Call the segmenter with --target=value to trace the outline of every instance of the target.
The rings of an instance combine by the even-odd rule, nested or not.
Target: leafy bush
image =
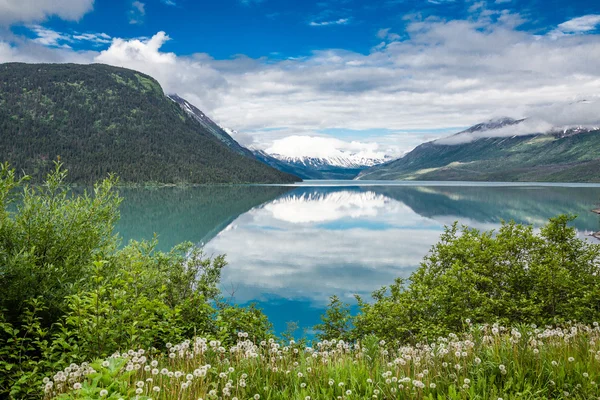
[[[118,208],[121,200],[113,189],[117,179],[111,177],[95,185],[92,196],[86,192],[79,196],[72,196],[64,183],[66,173],[57,162],[54,172],[48,175],[46,183],[41,186],[24,186],[18,202],[14,203],[19,186],[24,180],[17,180],[13,171],[5,164],[0,167],[0,273],[3,289],[0,293],[0,308],[5,310],[5,318],[13,323],[18,320],[28,299],[42,297],[45,305],[44,325],[48,326],[55,321],[64,309],[66,296],[73,293],[86,284],[90,274],[91,263],[94,257],[114,253],[116,246],[116,238],[112,232],[119,215]]]
[[[574,217],[560,216],[552,219],[536,234],[532,226],[525,226],[512,222],[503,224],[497,232],[483,232],[467,227],[459,229],[456,223],[446,229],[439,242],[433,248],[407,282],[399,279],[388,288],[383,288],[373,294],[374,303],[370,304],[358,297],[360,311],[353,322],[355,326],[354,337],[362,337],[368,334],[374,334],[383,339],[397,341],[417,340],[427,337],[434,337],[463,329],[466,318],[476,323],[495,321],[505,324],[526,323],[548,324],[576,320],[588,324],[600,318],[600,246],[578,238],[575,229],[567,225]]]
[[[0,296],[0,397],[39,398],[44,374],[89,359],[106,357],[115,352],[131,348],[162,348],[169,342],[176,342],[196,334],[202,334],[230,344],[237,340],[237,332],[243,325],[258,341],[270,337],[271,326],[262,312],[254,307],[243,308],[229,304],[222,299],[218,287],[222,269],[226,264],[223,256],[206,258],[200,249],[189,243],[182,244],[167,253],[154,250],[158,242],[132,242],[122,249],[118,248],[119,239],[113,232],[121,199],[114,190],[116,179],[111,177],[96,185],[92,194],[74,194],[65,184],[66,173],[59,162],[42,187],[27,186],[5,163],[0,168],[0,276],[3,286]]]

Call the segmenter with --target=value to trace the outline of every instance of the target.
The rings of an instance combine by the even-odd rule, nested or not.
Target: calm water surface
[[[160,248],[166,250],[185,240],[203,245],[208,255],[226,254],[228,265],[223,272],[222,289],[238,303],[258,302],[279,331],[285,330],[287,321],[297,322],[301,328],[308,329],[318,322],[329,296],[336,295],[353,304],[353,294],[367,296],[374,290],[393,281],[396,276],[408,277],[438,238],[445,226],[456,221],[480,229],[496,229],[502,220],[513,220],[538,226],[561,212],[579,215],[573,224],[583,238],[587,232],[600,230],[600,218],[589,211],[600,203],[600,185],[499,184],[414,182],[362,182],[334,181],[309,181],[300,185],[282,186],[249,186],[143,189],[124,189],[121,193],[125,199],[121,211],[121,220],[117,228],[124,239],[150,239],[157,233]]]

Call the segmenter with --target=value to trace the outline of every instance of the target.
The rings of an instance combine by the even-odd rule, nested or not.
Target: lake
[[[121,189],[124,200],[117,230],[124,239],[150,239],[157,233],[160,249],[166,250],[185,240],[203,245],[206,255],[225,254],[229,265],[223,270],[221,287],[225,296],[240,304],[257,302],[272,321],[277,332],[285,331],[287,321],[297,322],[301,329],[297,335],[317,324],[330,296],[334,294],[354,305],[354,293],[367,297],[371,292],[393,281],[395,277],[408,277],[439,237],[445,226],[455,221],[483,230],[498,228],[503,219],[541,226],[549,218],[562,213],[579,215],[573,223],[582,238],[590,232],[600,230],[600,217],[590,212],[600,201],[600,185],[581,185],[419,182],[308,181],[297,185],[210,186],[189,188]]]

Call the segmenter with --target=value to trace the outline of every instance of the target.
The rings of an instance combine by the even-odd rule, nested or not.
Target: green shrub
[[[17,322],[28,299],[42,297],[45,305],[43,325],[48,326],[58,318],[64,310],[66,297],[86,285],[94,257],[112,253],[116,247],[116,238],[112,232],[119,215],[118,208],[121,200],[113,188],[118,179],[111,177],[95,185],[91,196],[86,192],[78,196],[72,196],[65,184],[66,172],[58,162],[54,172],[48,175],[46,183],[41,186],[24,186],[17,202],[13,203],[20,184],[25,181],[16,179],[6,163],[0,167],[0,275],[3,289],[0,293],[0,309],[5,310],[5,318],[12,323]]]
[[[574,217],[560,216],[552,219],[536,234],[532,226],[525,226],[512,222],[503,224],[497,232],[483,232],[467,227],[459,229],[456,223],[446,229],[439,242],[433,248],[407,282],[398,280],[388,288],[383,288],[373,294],[374,304],[358,298],[360,311],[355,320],[354,338],[374,334],[387,340],[403,341],[434,337],[463,329],[467,318],[474,323],[497,321],[504,324],[526,323],[547,324],[576,320],[587,324],[600,319],[600,246],[578,238],[575,229],[568,226]]]
[[[243,326],[255,338],[263,340],[271,336],[271,325],[261,311],[253,306],[244,308],[229,304],[222,299],[218,287],[222,269],[226,264],[224,256],[205,257],[200,249],[190,243],[184,243],[167,252],[155,251],[157,242],[131,242],[122,249],[118,248],[119,239],[113,232],[121,199],[113,188],[117,180],[111,177],[96,185],[92,194],[74,194],[65,184],[66,172],[58,162],[44,185],[39,187],[28,186],[5,164],[0,167],[0,276],[3,287],[0,293],[0,398],[39,398],[43,377],[50,371],[95,358],[103,358],[122,350],[162,348],[168,343],[198,334],[232,343],[237,340],[237,333]]]

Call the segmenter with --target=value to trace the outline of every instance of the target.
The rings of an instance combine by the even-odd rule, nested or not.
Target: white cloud
[[[390,28],[384,28],[386,29],[381,29],[377,32],[377,36],[378,38],[390,41],[395,41],[400,39],[401,38],[398,34],[390,32]]]
[[[266,148],[275,140],[290,136],[315,136],[325,128],[340,128],[356,130],[388,129],[394,132],[400,152],[410,149],[418,138],[432,137],[441,128],[468,126],[496,116],[533,116],[536,109],[552,104],[562,105],[600,93],[600,57],[600,35],[537,36],[514,28],[522,19],[519,15],[504,13],[490,18],[448,21],[433,18],[409,21],[402,40],[392,42],[367,54],[343,50],[321,50],[304,57],[283,60],[255,59],[243,56],[225,60],[217,60],[206,54],[182,56],[160,50],[169,37],[162,31],[150,39],[113,39],[109,48],[101,52],[82,53],[63,49],[47,49],[27,43],[4,44],[0,60],[100,62],[136,69],[155,77],[167,92],[175,92],[192,102],[222,125],[252,135]],[[412,132],[409,145],[401,132]],[[265,128],[280,128],[274,132]]]
[[[0,0],[0,25],[11,25],[15,23],[25,23],[42,21],[51,16],[55,16],[67,20],[77,21],[84,15],[93,9],[94,0]]]
[[[313,305],[322,306],[333,293],[346,299],[357,293],[367,297],[374,290],[390,283],[398,276],[408,277],[442,232],[442,224],[420,216],[400,202],[372,191],[360,191],[342,190],[330,193],[301,189],[261,207],[255,208],[239,217],[205,246],[206,254],[227,254],[228,267],[223,270],[223,285],[236,287],[236,301],[243,302],[259,299],[264,296],[278,296],[288,299],[308,299]],[[344,229],[332,229],[322,225],[332,221],[344,225]],[[382,225],[380,229],[365,229],[365,222]]]
[[[347,18],[340,18],[340,19],[328,21],[318,21],[320,22],[314,21],[312,21],[308,24],[311,26],[321,26],[340,25],[344,25],[348,24],[350,20]]]
[[[37,37],[33,39],[33,42],[49,47],[54,47],[71,48],[71,44],[78,42],[89,42],[98,45],[108,44],[111,43],[111,37],[105,33],[75,33],[71,34],[57,31],[38,25],[29,25],[28,27]]]
[[[145,3],[136,0],[131,3],[131,7],[129,11],[129,24],[141,24],[144,22],[145,10]]]
[[[39,25],[33,25],[28,27],[37,35],[37,38],[33,39],[34,42],[41,44],[45,46],[70,48],[70,46],[64,42],[71,42],[74,40],[69,36],[56,31],[49,29],[45,28]]]
[[[76,33],[70,37],[74,40],[82,41],[86,41],[98,44],[107,44],[111,43],[111,38],[108,34],[104,33]]]
[[[590,128],[596,128],[600,127],[600,99],[596,99],[575,102],[570,104],[555,104],[547,106],[537,107],[531,110],[531,114],[521,123],[507,126],[499,128],[476,132],[466,132],[440,139],[436,143],[445,144],[459,144],[469,142],[479,138],[504,137],[522,136],[534,134],[544,134],[554,132],[559,132],[569,128],[577,127]]]
[[[311,193],[304,193],[297,195],[289,195],[273,201],[264,206],[264,210],[270,212],[275,219],[293,224],[302,224],[332,221],[344,218],[376,217],[379,213],[388,212],[394,208],[394,202],[382,195],[371,192],[364,192],[339,191],[316,196]]]
[[[575,33],[586,32],[595,30],[598,25],[600,25],[600,15],[586,15],[576,18],[572,19],[558,25],[559,30],[565,33]]]
[[[387,152],[383,151],[377,143],[370,142],[370,143],[355,141],[349,142],[329,137],[307,136],[302,136],[292,135],[280,139],[274,140],[270,146],[266,151],[271,154],[274,153],[289,157],[298,157],[305,156],[319,158],[326,158],[343,157],[345,153],[350,153],[362,158],[383,158]]]

